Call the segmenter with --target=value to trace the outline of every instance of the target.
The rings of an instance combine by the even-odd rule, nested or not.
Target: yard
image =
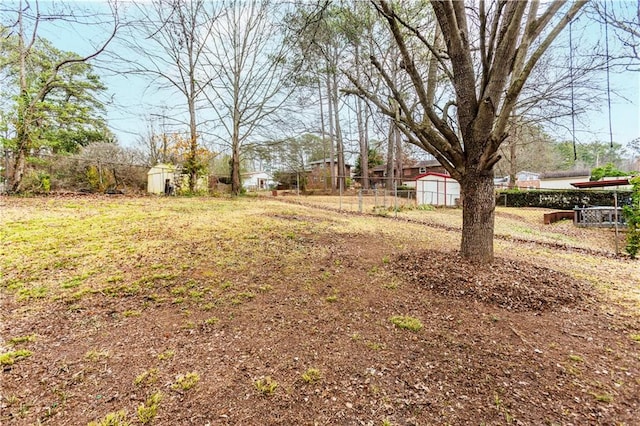
[[[241,425],[264,424],[303,425],[554,424],[636,424],[640,414],[640,262],[615,256],[613,231],[574,228],[570,222],[542,225],[543,209],[496,209],[496,261],[490,268],[467,265],[456,256],[462,212],[456,209],[417,210],[363,207],[364,215],[336,198],[291,196],[255,199],[82,197],[0,199],[1,272],[0,297],[0,424],[105,425]]]

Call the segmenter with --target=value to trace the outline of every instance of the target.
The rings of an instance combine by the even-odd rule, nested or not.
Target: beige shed
[[[147,192],[155,194],[170,194],[176,185],[175,178],[176,180],[176,166],[169,164],[157,164],[148,171],[148,181]]]

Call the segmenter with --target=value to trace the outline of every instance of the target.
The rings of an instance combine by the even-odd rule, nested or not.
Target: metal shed
[[[460,184],[450,176],[445,174],[433,172],[429,172],[416,176],[416,200],[417,204],[421,205],[425,204],[437,206],[455,206],[459,204],[460,196]]]
[[[169,164],[157,164],[150,169],[147,174],[148,178],[147,192],[155,194],[170,194],[173,187],[174,189],[176,185],[176,166]]]

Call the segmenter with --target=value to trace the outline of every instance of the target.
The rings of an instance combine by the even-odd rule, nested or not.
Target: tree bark
[[[331,187],[331,192],[334,193],[337,185],[335,162],[335,147],[334,143],[335,139],[333,107],[333,98],[331,81],[329,75],[327,75],[327,90],[328,106],[329,126],[330,145],[329,156],[330,175]],[[326,163],[326,159],[322,160]]]
[[[463,224],[461,248],[461,256],[473,262],[485,264],[492,262],[494,256],[493,247],[495,200],[494,192],[493,171],[479,171],[471,169],[467,172],[460,181],[463,210]]]

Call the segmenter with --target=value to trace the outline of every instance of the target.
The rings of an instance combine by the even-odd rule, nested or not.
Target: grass
[[[405,329],[413,332],[417,332],[421,330],[423,326],[420,320],[416,318],[408,316],[401,316],[397,315],[389,318],[389,321],[397,327],[401,329]]]
[[[315,368],[309,368],[303,373],[301,377],[304,382],[307,383],[314,383],[320,381],[322,377],[320,370]]]
[[[97,350],[93,349],[88,351],[85,354],[85,359],[92,362],[96,362],[102,359],[105,359],[110,357],[110,355],[109,351],[103,350]]]
[[[169,360],[174,357],[175,353],[175,351],[171,349],[169,349],[157,355],[157,357],[160,361],[164,361]]]
[[[157,382],[158,369],[152,368],[151,370],[145,371],[137,376],[134,380],[134,385],[139,386],[143,384],[151,384]]]
[[[146,401],[138,406],[137,411],[137,416],[140,423],[145,424],[150,423],[156,417],[159,404],[163,397],[162,392],[156,392],[148,397]]]
[[[87,426],[129,426],[130,424],[127,419],[127,414],[125,410],[121,410],[121,411],[109,413],[103,418],[101,420],[89,422]]]
[[[13,365],[17,361],[25,359],[31,356],[32,352],[28,350],[24,349],[19,349],[19,350],[2,353],[0,355],[0,365],[7,366]]]
[[[32,358],[17,367],[28,369],[45,358],[40,348],[51,348],[51,342],[59,343],[58,337],[25,327],[33,316],[59,308],[68,316],[82,348],[68,374],[60,364],[60,377],[86,387],[90,396],[105,395],[90,378],[103,372],[101,365],[125,378],[121,389],[134,389],[137,397],[92,413],[96,425],[153,423],[159,410],[189,406],[206,392],[185,392],[212,385],[195,372],[173,378],[174,374],[190,370],[185,349],[174,341],[176,335],[193,343],[193,351],[203,351],[210,342],[226,341],[232,335],[243,348],[252,335],[245,327],[256,325],[268,339],[286,336],[286,329],[305,338],[322,322],[336,323],[335,340],[346,339],[349,350],[364,352],[374,362],[386,362],[400,350],[389,339],[426,350],[442,342],[429,315],[418,310],[421,305],[429,309],[429,300],[420,305],[399,301],[414,295],[414,288],[390,273],[396,252],[407,252],[426,247],[443,250],[457,249],[459,233],[451,229],[461,225],[461,210],[399,210],[398,217],[444,226],[435,228],[412,222],[392,220],[395,213],[385,209],[386,217],[351,216],[263,200],[161,199],[142,198],[118,202],[78,199],[68,208],[69,200],[9,199],[8,214],[0,215],[0,236],[12,249],[0,251],[0,297],[6,297],[14,310],[7,317],[8,324],[16,323],[16,330],[34,330],[38,336],[32,335],[14,337],[6,342],[12,352],[0,355],[7,362],[20,362],[28,357],[26,349],[39,348]],[[637,282],[637,263],[497,239],[496,255],[517,260],[526,259],[578,277],[585,277],[614,300],[619,300],[639,311],[640,296],[630,283]],[[331,382],[342,371],[312,355],[324,333],[316,333],[307,343],[301,344],[294,355],[314,366],[304,371],[299,362],[291,367],[287,358],[274,360],[269,352],[254,352],[284,379],[281,384],[269,376],[252,381],[261,372],[243,370],[241,378],[220,375],[257,395],[300,397],[294,393],[312,387],[288,388],[291,378],[298,383]],[[496,228],[500,234],[607,250],[607,230],[571,230],[568,223],[546,228],[541,224],[542,210],[498,209]],[[120,326],[133,327],[154,321],[155,315],[169,315],[151,338],[155,345],[134,348],[141,357],[140,370],[119,371],[118,361],[128,356],[129,347],[113,345],[103,339]],[[584,384],[592,366],[578,355],[554,349],[573,382]],[[513,320],[510,312],[497,311],[478,317],[489,333],[498,332]],[[35,401],[23,397],[6,409],[17,416],[24,411],[25,424],[37,423]],[[624,396],[608,392],[608,384],[589,397],[603,403],[617,403]],[[636,328],[627,328],[621,340],[634,348],[640,340]],[[361,244],[356,251],[340,253],[341,241],[354,239]],[[155,385],[176,390],[153,402]],[[507,394],[501,393],[498,407],[517,409]],[[368,242],[380,244],[384,249],[365,259]],[[363,390],[381,387],[380,401],[387,390],[375,377]],[[486,406],[495,409],[491,402],[494,387],[487,386]],[[270,322],[259,322],[265,300]],[[280,314],[279,307],[286,309],[295,303],[296,313]],[[586,355],[593,353],[576,344],[571,350]],[[214,343],[212,353],[203,353],[214,361],[218,353]],[[70,403],[58,410],[77,413]],[[415,313],[419,316],[390,316],[398,312]],[[458,346],[451,341],[446,349],[453,354]],[[467,324],[451,323],[455,333]],[[108,413],[125,407],[130,414]],[[367,285],[348,287],[358,279]],[[13,386],[8,395],[21,395]],[[347,371],[351,365],[335,365]],[[220,351],[232,358],[237,354]]]
[[[36,336],[35,334],[32,334],[24,336],[19,336],[12,338],[7,341],[8,344],[13,346],[24,343],[35,342],[36,340]]]
[[[186,391],[191,389],[196,386],[199,381],[200,381],[200,377],[198,373],[194,372],[190,372],[183,375],[182,374],[177,376],[175,382],[171,386],[172,390],[177,390]]]
[[[268,396],[273,395],[275,391],[279,386],[278,382],[273,379],[269,376],[261,378],[254,381],[254,385],[257,390],[262,394]]]

